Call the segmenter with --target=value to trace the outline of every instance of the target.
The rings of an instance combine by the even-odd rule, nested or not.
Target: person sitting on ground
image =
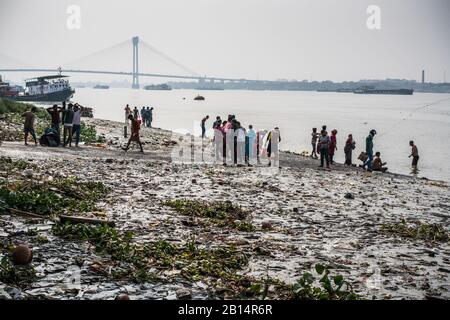
[[[128,142],[126,147],[122,149],[125,151],[128,151],[130,144],[132,141],[137,142],[140,148],[140,152],[143,153],[144,153],[142,144],[140,140],[139,134],[140,128],[140,124],[138,120],[138,119],[135,118],[134,115],[129,115],[129,119],[131,122],[131,135]]]
[[[35,116],[36,108],[37,107],[33,106],[30,111],[28,111],[22,114],[22,118],[23,116],[25,118],[24,123],[24,141],[25,145],[28,145],[27,141],[28,137],[28,134],[31,134],[34,140],[36,146],[37,144],[37,140],[34,128]]]
[[[388,163],[385,162],[383,163],[380,156],[381,156],[381,154],[380,152],[376,152],[373,160],[372,167],[372,171],[376,171],[385,172],[389,169],[388,168],[384,166]]]

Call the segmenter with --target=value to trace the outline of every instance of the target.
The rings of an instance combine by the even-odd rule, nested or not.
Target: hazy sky
[[[133,0],[121,1],[85,0],[0,0],[0,67],[15,64],[1,55],[1,53],[34,66],[55,67],[129,39],[129,43],[118,48],[113,52],[91,57],[90,61],[80,62],[81,66],[96,65],[119,71],[128,71],[131,65],[131,36],[138,35],[143,40],[202,75],[266,79],[331,80],[335,81],[383,78],[403,78],[419,80],[422,68],[427,71],[427,81],[442,82],[444,70],[447,70],[447,82],[450,81],[450,0],[203,0]],[[163,61],[142,50],[141,60],[142,72],[174,72],[173,65],[166,68]],[[369,30],[366,25],[367,16],[366,10],[369,5],[378,5],[381,9],[381,30]],[[69,30],[66,25],[68,15],[66,11],[69,5],[78,5],[81,10],[81,30]]]

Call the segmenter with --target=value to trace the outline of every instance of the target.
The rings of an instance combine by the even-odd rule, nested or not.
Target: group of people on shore
[[[327,126],[323,125],[320,134],[317,132],[317,128],[313,128],[311,135],[312,152],[311,152],[310,157],[318,159],[317,153],[320,154],[320,166],[322,169],[326,163],[326,169],[330,169],[330,164],[334,164],[334,155],[337,150],[337,135],[338,131],[335,129],[331,131],[331,135],[328,135]],[[389,169],[386,166],[387,163],[381,160],[381,154],[379,151],[375,152],[375,157],[373,151],[374,147],[373,140],[378,131],[372,129],[366,138],[365,143],[365,152],[362,152],[358,158],[364,163],[360,166],[369,171],[376,171],[385,172]],[[345,159],[345,165],[352,166],[352,152],[357,146],[352,134],[349,134],[344,147]],[[409,157],[413,157],[412,164],[413,171],[417,171],[417,168],[419,159],[418,148],[412,140],[408,143],[412,149]]]
[[[215,161],[224,163],[222,165],[233,164],[240,166],[244,165],[251,166],[254,161],[259,162],[260,148],[264,147],[265,154],[269,160],[269,165],[272,164],[271,160],[277,160],[278,150],[278,144],[281,140],[279,128],[275,126],[274,130],[261,132],[256,132],[251,124],[247,128],[238,121],[235,115],[228,115],[227,120],[222,120],[220,116],[216,116],[216,120],[213,123],[212,128],[214,131],[213,143],[214,141]],[[210,115],[206,115],[201,121],[202,139],[206,138],[206,123]],[[270,159],[272,155],[275,155],[274,159]],[[264,142],[261,137],[265,137]]]
[[[152,127],[153,117],[153,107],[148,107],[143,106],[140,111],[139,111],[137,107],[135,106],[133,110],[130,108],[128,104],[127,104],[125,108],[125,121],[128,122],[130,114],[131,115],[132,115],[134,119],[138,121],[140,125],[143,125],[150,128]]]
[[[246,165],[250,166],[252,161],[256,159],[258,164],[260,154],[267,156],[270,166],[272,162],[271,156],[275,153],[275,160],[279,161],[278,154],[278,146],[281,139],[279,128],[277,127],[270,131],[255,131],[252,124],[247,129],[237,120],[235,115],[228,115],[227,120],[223,120],[218,115],[213,123],[215,157],[216,161],[223,161],[223,164],[232,163],[236,165]],[[82,105],[70,103],[66,106],[64,102],[62,107],[55,105],[46,109],[51,117],[51,129],[46,129],[44,136],[51,135],[56,145],[60,145],[61,123],[63,128],[63,146],[72,145],[73,135],[75,135],[75,144],[77,148],[80,140]],[[337,150],[337,130],[333,129],[328,136],[327,126],[323,125],[319,135],[316,128],[312,128],[311,139],[312,150],[310,157],[317,159],[320,153],[320,167],[330,169],[330,165],[335,164],[334,157]],[[131,142],[136,142],[139,146],[142,153],[144,152],[140,137],[140,124],[150,128],[153,120],[153,107],[144,107],[139,111],[136,106],[132,111],[128,104],[125,108],[126,124],[131,123],[131,134],[124,151],[128,150]],[[373,140],[378,131],[371,129],[365,141],[365,151],[357,157],[364,163],[360,166],[369,171],[377,171],[384,172],[388,170],[386,163],[381,160],[381,154],[378,150],[374,155],[374,145]],[[37,108],[33,106],[30,111],[23,113],[24,121],[24,143],[28,146],[28,136],[31,135],[36,145],[38,144],[34,126]],[[344,147],[345,159],[345,165],[352,166],[352,154],[356,144],[352,134],[349,134]],[[418,149],[412,139],[409,143],[411,150],[413,172],[417,170],[419,156]],[[209,114],[201,119],[201,139],[206,138],[206,123],[209,119]],[[50,145],[50,141],[46,142]]]
[[[78,147],[80,139],[81,129],[81,116],[83,109],[83,107],[77,103],[74,104],[70,103],[66,106],[64,102],[61,108],[56,104],[46,109],[51,117],[51,126],[45,130],[44,134],[39,141],[44,145],[57,146],[61,145],[61,124],[63,128],[63,139],[62,144],[65,148],[67,145],[72,146],[73,135],[75,134],[75,147]],[[34,106],[28,111],[22,114],[24,120],[24,139],[25,145],[28,145],[28,136],[31,135],[36,145],[39,144],[38,143],[35,131],[35,114],[38,109]]]

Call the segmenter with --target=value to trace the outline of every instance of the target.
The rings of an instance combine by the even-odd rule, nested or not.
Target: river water
[[[348,134],[352,133],[356,143],[354,154],[354,162],[361,163],[356,157],[365,147],[365,138],[371,129],[376,129],[378,133],[374,140],[374,151],[380,151],[382,159],[393,173],[411,174],[411,165],[409,140],[414,140],[419,148],[419,176],[435,179],[450,181],[449,159],[450,155],[450,94],[436,94],[416,93],[412,96],[392,95],[358,95],[350,93],[287,91],[205,91],[185,90],[155,91],[124,89],[106,89],[77,88],[73,100],[87,107],[93,107],[95,118],[124,121],[124,106],[128,103],[131,107],[154,106],[154,121],[152,126],[182,132],[193,132],[200,135],[199,121],[207,114],[211,117],[207,124],[210,128],[217,114],[225,119],[228,114],[234,114],[245,127],[251,124],[258,129],[268,129],[278,126],[282,135],[281,149],[299,152],[310,149],[310,135],[312,126],[320,129],[323,124],[327,125],[330,133],[332,129],[338,130],[338,150],[336,156],[336,162],[344,162],[343,148]],[[206,97],[206,101],[194,101],[193,98],[199,93]]]

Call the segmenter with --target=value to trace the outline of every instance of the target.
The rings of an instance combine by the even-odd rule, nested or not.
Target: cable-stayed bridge
[[[71,62],[57,68],[36,68],[30,67],[2,68],[0,60],[0,72],[36,72],[59,73],[73,73],[94,74],[111,75],[132,76],[132,88],[138,89],[140,86],[140,77],[153,77],[160,78],[183,79],[198,80],[200,85],[214,85],[215,83],[234,82],[266,82],[268,81],[237,78],[230,78],[206,76],[201,76],[197,73],[144,41],[140,40],[137,36],[127,40]],[[116,52],[124,48],[129,51],[131,43],[131,47],[132,65],[127,71],[120,71],[110,70],[109,66],[103,69],[94,67],[102,61],[104,56],[111,52]],[[150,61],[140,58],[143,51],[157,56],[170,65],[177,67],[177,72],[170,73],[160,72],[142,72],[142,64]],[[94,65],[89,68],[83,68],[79,66],[89,59]],[[127,59],[123,56],[120,60]]]

